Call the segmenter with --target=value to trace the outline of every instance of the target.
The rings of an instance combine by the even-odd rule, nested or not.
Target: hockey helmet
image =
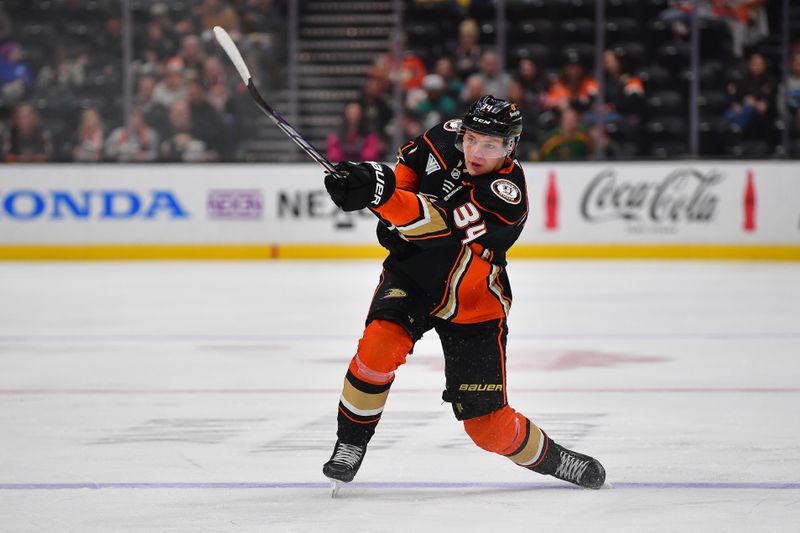
[[[466,130],[470,130],[483,134],[502,138],[506,156],[512,153],[522,132],[522,118],[521,113],[516,104],[487,94],[474,102],[462,119],[457,135],[455,144],[458,149],[463,151],[463,137]]]

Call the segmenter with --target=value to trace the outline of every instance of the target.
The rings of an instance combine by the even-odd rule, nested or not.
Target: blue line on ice
[[[144,482],[90,483],[0,483],[0,490],[16,491],[37,490],[68,490],[89,489],[93,490],[122,489],[156,490],[163,489],[219,489],[224,490],[249,489],[328,489],[330,485],[326,482]],[[487,482],[434,482],[413,481],[409,482],[353,482],[349,487],[363,489],[489,489],[512,490],[577,488],[563,483]],[[673,489],[706,490],[710,489],[725,490],[800,490],[800,482],[699,482],[612,482],[614,489]]]

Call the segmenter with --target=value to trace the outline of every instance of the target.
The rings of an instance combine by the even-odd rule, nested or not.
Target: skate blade
[[[329,478],[331,483],[331,498],[333,499],[337,497],[341,488],[343,484],[341,481]]]

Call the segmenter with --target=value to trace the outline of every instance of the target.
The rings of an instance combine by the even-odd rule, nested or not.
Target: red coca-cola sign
[[[545,228],[549,231],[553,231],[558,229],[558,191],[555,171],[550,171],[548,177],[548,183],[545,196]]]
[[[756,193],[752,169],[747,171],[747,178],[744,195],[744,220],[743,227],[745,232],[754,232],[756,228]]]

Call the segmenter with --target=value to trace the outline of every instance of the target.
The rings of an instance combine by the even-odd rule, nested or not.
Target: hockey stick
[[[291,139],[307,154],[330,173],[335,176],[339,176],[332,163],[323,155],[277,112],[264,100],[256,88],[246,64],[240,52],[226,30],[216,25],[213,29],[216,39],[230,59],[246,85],[252,98],[260,109]]]

